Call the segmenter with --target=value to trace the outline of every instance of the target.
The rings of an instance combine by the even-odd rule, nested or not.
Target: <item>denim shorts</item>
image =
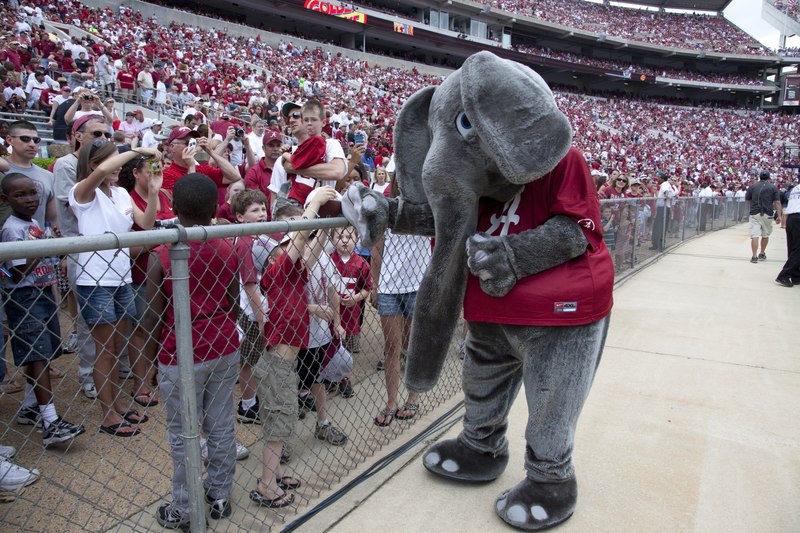
[[[378,312],[379,316],[383,316],[402,315],[407,318],[413,316],[417,292],[408,292],[410,293],[390,294],[378,293]]]
[[[113,324],[125,318],[135,320],[137,315],[134,292],[130,284],[118,286],[76,286],[76,296],[79,310],[87,325]]]
[[[53,297],[52,287],[41,288],[31,287],[23,287],[8,291],[5,298],[5,306],[11,338],[11,345],[15,363],[17,367],[40,361],[49,361],[62,355],[61,348],[60,327],[58,317],[58,307]]]

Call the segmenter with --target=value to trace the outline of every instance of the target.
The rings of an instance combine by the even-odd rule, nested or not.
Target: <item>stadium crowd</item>
[[[299,48],[284,40],[275,49],[254,38],[248,39],[173,23],[166,26],[127,8],[94,10],[73,1],[51,6],[34,0],[18,10],[9,3],[2,8],[3,30],[14,36],[2,52],[4,89],[0,107],[18,114],[33,108],[49,113],[57,140],[71,149],[47,171],[31,165],[41,141],[36,126],[24,120],[1,124],[5,197],[31,195],[31,179],[46,183],[36,205],[10,201],[11,221],[22,220],[45,236],[51,221],[64,236],[152,228],[157,220],[180,218],[183,223],[207,224],[213,216],[233,223],[315,215],[335,195],[327,187],[312,200],[311,188],[324,184],[343,192],[355,180],[391,195],[384,176],[392,171],[393,126],[399,108],[414,91],[441,80],[412,70],[388,69],[320,49]],[[360,259],[355,236],[339,230],[325,260],[325,240],[300,231],[290,237],[301,252],[283,250],[284,239],[251,239],[242,246],[263,262],[242,266],[242,308],[250,310],[241,326],[251,350],[259,353],[260,330],[270,326],[270,345],[286,347],[277,358],[246,357],[240,372],[241,398],[234,411],[239,422],[254,423],[266,416],[259,403],[286,392],[284,383],[270,383],[267,390],[253,384],[253,375],[264,381],[265,369],[286,372],[285,361],[307,360],[299,406],[316,408],[315,437],[335,447],[347,444],[348,436],[325,415],[325,393],[353,394],[346,372],[358,347],[358,307],[366,300],[393,293],[388,279]],[[683,107],[617,95],[585,95],[556,90],[556,101],[572,121],[575,141],[597,179],[600,198],[652,197],[669,188],[670,196],[710,194],[733,198],[753,179],[755,170],[769,169],[788,184],[795,177],[780,172],[783,144],[798,137],[798,124],[790,115],[709,107]],[[146,333],[153,318],[135,304],[138,294],[169,296],[170,286],[161,283],[169,263],[161,249],[161,267],[147,260],[150,250],[141,250],[142,257],[113,254],[106,262],[127,261],[128,267],[104,270],[87,257],[65,261],[66,277],[55,264],[38,272],[40,288],[55,286],[75,299],[67,306],[75,327],[62,346],[81,350],[79,374],[85,396],[100,399],[103,421],[99,431],[122,438],[138,435],[148,415],[117,403],[118,371],[133,374],[132,399],[143,408],[159,402],[151,381],[157,362],[161,379],[172,379],[173,353],[150,345]],[[289,453],[281,436],[266,434],[264,472],[250,498],[262,507],[290,506],[300,480],[283,474],[279,461]],[[386,311],[385,330],[387,405],[373,421],[378,427],[417,415],[418,396],[399,404],[396,376],[400,363],[402,315]],[[73,440],[85,430],[56,417],[54,403],[28,381],[19,424],[45,427],[45,446]],[[623,34],[638,34],[644,22],[661,45],[661,22],[667,28],[707,24],[720,43],[749,43],[749,39],[720,18],[667,17],[654,20],[625,14]],[[221,478],[232,468],[231,454],[242,459],[248,451],[233,439],[230,429],[206,426],[206,456]],[[270,310],[307,306],[321,339],[311,349],[276,325],[283,319],[262,305],[268,301]],[[604,216],[619,259],[632,244],[629,212],[617,206]],[[119,321],[133,318],[135,323],[129,370],[112,361],[105,341],[116,342]],[[531,12],[573,22],[593,16],[581,2],[532,2]],[[37,480],[39,473],[10,463],[14,452],[1,447],[0,481],[14,489]],[[42,19],[52,15],[86,29],[95,38],[60,41],[41,29]],[[399,266],[431,252],[428,241],[414,241],[405,252],[400,236],[387,237],[385,254],[397,254]],[[223,265],[197,251],[205,268],[220,267],[220,278],[231,284],[231,250],[214,243]],[[176,500],[159,508],[157,518],[162,525],[181,527],[188,515]],[[217,286],[208,295],[227,315],[208,319],[220,331],[234,331],[224,294]],[[215,486],[208,503],[220,517],[230,514],[230,486]],[[167,131],[135,110],[137,105],[175,116],[182,124]],[[237,366],[230,339],[213,338],[217,358],[228,367]],[[99,297],[113,299],[119,309],[109,318],[85,312]],[[181,181],[209,195],[217,213],[205,213]],[[277,278],[308,283],[308,293],[283,293]],[[116,117],[112,99],[122,97],[138,102],[124,118]],[[169,307],[164,307],[162,346],[174,345]],[[651,237],[663,199],[652,206],[653,221],[643,220],[640,237]],[[207,404],[208,418],[233,423],[234,414]],[[218,404],[230,398],[235,379],[226,374],[219,390]],[[290,265],[309,260],[302,250],[314,250],[305,274]],[[174,381],[161,399],[175,410]],[[113,212],[114,227],[102,227],[96,221]],[[528,9],[524,3],[500,2],[500,8]],[[8,275],[25,280],[29,265]],[[100,296],[93,286],[111,287]],[[202,270],[190,274],[207,282]],[[170,435],[180,431],[172,418]],[[183,452],[173,449],[176,466]],[[198,297],[198,310],[210,303]]]

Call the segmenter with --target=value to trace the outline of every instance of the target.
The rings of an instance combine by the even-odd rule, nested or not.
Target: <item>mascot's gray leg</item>
[[[540,328],[505,326],[510,343],[519,347],[524,354],[523,376],[529,413],[529,418],[526,430],[526,479],[500,495],[496,501],[496,511],[503,520],[514,527],[527,530],[540,530],[554,526],[568,519],[574,511],[577,499],[577,487],[572,459],[575,430],[580,412],[587,397],[604,347],[609,322],[607,318],[585,326]]]

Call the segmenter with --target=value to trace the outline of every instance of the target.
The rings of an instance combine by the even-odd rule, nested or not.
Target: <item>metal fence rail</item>
[[[343,218],[318,220],[196,227],[7,243],[0,243],[0,264],[18,258],[71,256],[111,262],[115,254],[103,256],[102,250],[120,251],[166,245],[172,268],[159,287],[172,286],[179,368],[181,427],[178,431],[167,417],[164,376],[159,375],[162,393],[155,395],[160,404],[144,407],[132,399],[142,367],[151,371],[157,346],[142,345],[134,326],[145,327],[147,323],[125,324],[125,344],[117,350],[105,345],[85,327],[84,312],[70,313],[67,295],[75,286],[57,285],[40,290],[40,298],[53,299],[63,347],[74,329],[85,329],[75,353],[66,353],[52,363],[64,376],[50,375],[55,407],[62,418],[87,429],[82,435],[45,447],[39,420],[24,417],[24,393],[0,395],[0,444],[17,448],[15,463],[40,472],[41,480],[26,487],[3,494],[8,503],[0,504],[0,529],[27,531],[104,531],[118,528],[135,531],[161,530],[154,517],[160,504],[171,501],[173,465],[167,427],[172,427],[172,445],[177,437],[185,454],[186,490],[190,496],[193,531],[202,531],[206,522],[216,531],[276,530],[294,518],[308,504],[389,443],[415,432],[416,417],[379,428],[373,421],[387,403],[385,372],[377,369],[384,354],[386,326],[370,304],[363,305],[361,333],[347,336],[336,355],[353,361],[348,376],[354,392],[352,396],[335,381],[324,382],[326,419],[346,437],[345,441],[318,432],[316,422],[320,415],[306,398],[298,404],[293,437],[287,443],[284,474],[302,482],[291,505],[276,510],[252,503],[250,494],[263,474],[265,436],[260,425],[235,422],[227,429],[250,454],[239,448],[233,480],[231,516],[220,520],[212,519],[205,501],[203,479],[215,476],[206,468],[203,456],[218,462],[220,453],[201,443],[215,428],[197,414],[193,401],[206,401],[190,393],[200,368],[191,361],[192,327],[204,318],[197,306],[197,291],[213,293],[214,279],[224,279],[224,272],[212,271],[201,288],[196,282],[197,270],[190,259],[215,240],[319,229],[318,236],[346,225]],[[630,271],[687,238],[738,223],[746,217],[745,205],[723,198],[705,205],[699,198],[680,198],[661,209],[654,199],[622,199],[602,201],[604,229],[618,274]],[[87,382],[101,388],[123,377],[110,407],[120,413],[134,410],[150,419],[133,426],[142,432],[131,438],[113,437],[97,430],[104,422],[100,399],[89,399],[83,392]],[[421,397],[420,413],[426,413],[461,391],[460,342],[465,331],[458,327],[439,386]],[[14,352],[46,336],[46,327],[34,334],[20,326],[37,315],[33,305],[6,326],[5,356],[8,376],[24,384],[23,368],[11,365]],[[98,373],[99,352],[111,350],[124,367]],[[245,375],[230,395],[210,399],[237,412]],[[307,296],[326,306],[326,290],[315,286]],[[425,269],[425,262],[405,259],[399,269]],[[330,243],[315,259],[323,264],[333,251]],[[6,310],[13,292],[7,287],[3,291]],[[399,407],[407,395],[400,380]],[[396,258],[383,256],[387,266]]]
[[[102,250],[119,251],[167,245],[172,266],[161,287],[171,284],[174,302],[182,420],[184,426],[170,436],[164,389],[167,378],[159,373],[158,405],[145,407],[132,400],[138,380],[135,374],[143,358],[151,369],[153,353],[138,350],[135,329],[124,320],[126,342],[115,354],[124,367],[98,374],[101,351],[112,348],[99,342],[95,326],[76,348],[51,362],[64,376],[51,376],[52,398],[60,418],[85,427],[85,433],[46,447],[39,419],[22,417],[25,393],[0,395],[0,444],[17,448],[15,464],[40,472],[39,481],[19,490],[4,493],[9,503],[0,504],[0,529],[27,531],[103,531],[119,528],[136,531],[162,530],[154,517],[160,504],[171,501],[173,466],[169,438],[178,438],[186,457],[186,489],[190,495],[193,531],[201,531],[205,521],[215,531],[277,530],[314,499],[391,442],[415,430],[415,420],[460,391],[459,340],[455,338],[442,380],[436,389],[422,396],[419,416],[380,428],[373,421],[386,404],[385,372],[377,369],[384,354],[384,329],[375,308],[364,304],[360,334],[347,336],[336,358],[353,359],[348,378],[353,390],[352,396],[336,381],[321,384],[327,391],[322,407],[305,398],[302,409],[296,405],[294,436],[288,442],[284,475],[301,481],[291,505],[276,510],[255,504],[249,497],[262,475],[263,425],[232,422],[229,433],[250,452],[246,458],[240,446],[233,476],[232,516],[217,521],[210,516],[201,479],[212,476],[202,457],[219,460],[219,454],[210,443],[201,449],[201,441],[215,442],[213,423],[186,415],[197,412],[191,400],[208,401],[189,393],[199,369],[185,353],[192,348],[192,325],[203,319],[196,306],[198,293],[213,292],[213,286],[198,287],[191,258],[216,239],[232,240],[242,237],[345,226],[345,219],[335,219],[166,229],[119,234],[0,243],[0,263],[17,258],[71,256],[103,261]],[[120,387],[109,407],[119,413],[134,410],[149,421],[132,425],[141,431],[134,437],[115,437],[97,430],[108,420],[101,408],[101,399],[90,399],[83,394],[84,383],[94,383],[100,389],[119,379]],[[37,317],[33,306],[6,328],[5,356],[9,378],[24,384],[23,367],[12,366],[13,348],[35,345],[48,331],[24,332],[21,325]],[[66,294],[54,286],[40,289],[39,300],[53,299],[62,347],[87,311],[95,305],[90,297],[76,317],[70,315]],[[214,404],[228,406],[237,415],[242,375],[230,396],[210,398]],[[324,405],[327,419],[338,431],[318,432],[317,422]],[[93,373],[80,375],[88,357],[95,357]],[[400,267],[407,269],[425,269],[424,262],[406,261]],[[3,290],[7,310],[11,306],[12,289]],[[407,396],[400,379],[399,407]],[[225,273],[214,271],[208,279],[221,279]],[[297,398],[297,384],[291,383],[293,398]],[[324,256],[334,252],[328,243]]]

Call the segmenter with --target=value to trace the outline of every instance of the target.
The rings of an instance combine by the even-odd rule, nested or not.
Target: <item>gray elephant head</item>
[[[551,91],[541,77],[529,68],[486,52],[480,52],[470,57],[438,87],[428,87],[417,92],[405,103],[398,117],[395,132],[396,177],[401,198],[385,207],[388,214],[375,216],[384,200],[360,193],[372,211],[373,229],[361,232],[368,239],[381,233],[373,227],[385,221],[397,232],[430,235],[435,228],[436,243],[431,263],[419,289],[408,354],[406,384],[412,391],[423,392],[433,387],[438,379],[461,307],[467,279],[465,242],[476,230],[480,197],[507,201],[520,191],[524,185],[549,173],[566,154],[571,144],[571,128],[567,119],[557,108]]]

